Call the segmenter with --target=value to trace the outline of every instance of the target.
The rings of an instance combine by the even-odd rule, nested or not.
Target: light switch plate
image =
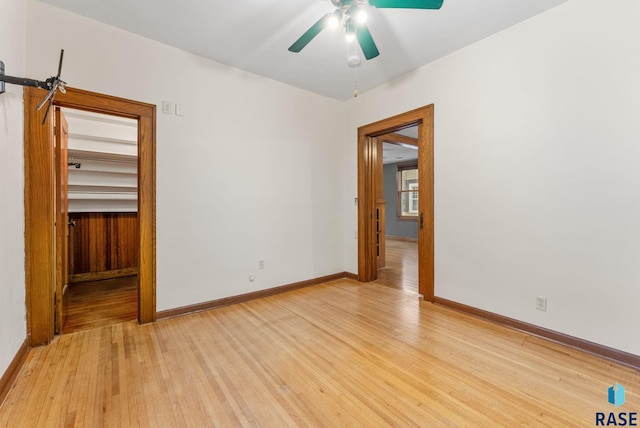
[[[174,105],[172,102],[163,100],[162,103],[162,112],[165,114],[173,114],[174,106]]]

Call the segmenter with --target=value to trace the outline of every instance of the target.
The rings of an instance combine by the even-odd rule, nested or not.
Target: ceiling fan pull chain
[[[355,99],[358,95],[358,91],[357,86],[358,78],[357,73],[358,67],[354,67],[354,97]]]

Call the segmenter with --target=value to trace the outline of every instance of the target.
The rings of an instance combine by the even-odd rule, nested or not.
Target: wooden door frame
[[[42,125],[45,108],[36,112],[36,106],[47,93],[35,88],[25,88],[24,93],[25,240],[26,307],[27,315],[27,339],[30,346],[49,344],[54,336],[55,317],[54,302],[55,271],[56,267],[54,226],[55,220],[55,175],[53,142],[54,134],[53,110]],[[139,298],[138,319],[141,324],[156,321],[156,245],[155,234],[156,212],[156,105],[149,104],[67,87],[66,94],[58,93],[53,106],[70,108],[130,118],[138,121],[138,208],[139,230]]]
[[[418,174],[420,194],[419,201],[419,210],[424,219],[422,229],[419,225],[418,252],[419,292],[425,300],[434,301],[434,157],[433,153],[434,137],[434,104],[423,107],[366,125],[358,128],[358,277],[360,281],[368,282],[377,279],[375,228],[374,214],[376,205],[377,185],[377,166],[382,153],[379,153],[376,137],[412,126],[418,126]]]
[[[68,124],[60,107],[56,107],[49,113],[55,115],[54,143],[55,177],[55,208],[56,222],[55,233],[56,237],[55,252],[56,256],[55,301],[55,333],[62,334],[67,299],[63,299],[68,285],[69,249],[68,184]]]

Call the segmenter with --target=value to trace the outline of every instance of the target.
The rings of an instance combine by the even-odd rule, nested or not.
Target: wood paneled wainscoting
[[[76,226],[70,227],[69,246],[69,281],[72,283],[90,281],[133,275],[137,273],[139,252],[138,245],[138,220],[137,213],[74,213],[69,215],[71,224]]]

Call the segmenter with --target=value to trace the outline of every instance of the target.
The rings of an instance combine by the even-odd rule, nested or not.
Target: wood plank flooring
[[[116,323],[134,320],[138,320],[138,276],[133,276],[73,284],[68,287],[68,306],[63,327],[64,334],[76,331],[110,325]]]
[[[21,373],[0,409],[0,427],[140,426],[149,427],[253,426],[276,427],[291,426],[416,426],[427,427],[450,426],[549,426],[595,426],[595,412],[640,411],[640,372],[417,299],[415,294],[374,283],[364,284],[346,279],[249,302],[144,325],[131,322],[62,335],[49,346],[31,350]],[[626,387],[626,404],[618,409],[607,403],[607,388],[616,382]]]
[[[375,282],[391,287],[401,289],[418,294],[418,268],[417,261],[418,253],[417,242],[410,242],[386,237],[386,267],[378,270],[378,278]]]

